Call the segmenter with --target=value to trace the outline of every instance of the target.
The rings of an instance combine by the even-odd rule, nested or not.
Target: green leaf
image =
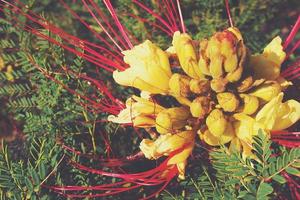
[[[266,197],[273,192],[273,189],[271,185],[267,183],[263,182],[259,185],[257,192],[257,199],[267,199]]]
[[[293,175],[298,176],[300,175],[300,171],[298,169],[291,167],[287,167],[286,170],[286,172]]]
[[[272,177],[273,180],[281,184],[282,184],[286,183],[286,179],[280,175],[276,175]]]
[[[31,181],[27,176],[25,179],[25,183],[29,191],[32,192],[33,190],[33,185]]]
[[[44,179],[46,175],[46,168],[44,163],[41,163],[39,166],[39,174],[41,179]]]

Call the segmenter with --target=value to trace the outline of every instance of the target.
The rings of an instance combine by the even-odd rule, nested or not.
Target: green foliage
[[[27,159],[22,160],[15,162],[10,158],[11,156],[6,144],[2,143],[2,148],[0,152],[0,172],[1,176],[0,181],[0,191],[1,199],[44,199],[48,198],[44,190],[42,190],[42,186],[56,169],[58,163],[62,161],[59,157],[63,158],[60,148],[57,146],[56,142],[45,137],[44,138],[34,139],[30,140],[31,144],[28,149],[26,153]]]
[[[80,162],[88,166],[97,168],[99,163],[94,158],[105,157],[107,150],[100,133],[107,132],[115,157],[122,157],[138,151],[140,139],[134,133],[133,129],[120,127],[115,124],[103,124],[97,122],[106,119],[106,114],[93,111],[82,105],[83,99],[65,90],[64,86],[68,87],[81,94],[85,94],[96,99],[102,97],[101,93],[97,91],[86,81],[80,79],[75,75],[67,73],[64,68],[70,69],[79,74],[87,74],[107,82],[119,98],[123,100],[135,91],[125,90],[112,82],[111,75],[103,71],[98,72],[94,66],[75,56],[70,54],[60,47],[13,26],[8,22],[1,18],[0,23],[1,28],[0,55],[7,65],[12,65],[13,69],[12,76],[14,81],[9,81],[4,71],[0,71],[0,92],[1,114],[13,116],[25,139],[17,141],[23,156],[17,156],[21,153],[13,148],[13,144],[2,144],[2,149],[0,153],[0,199],[60,199],[58,195],[41,186],[44,185],[99,185],[105,183],[112,183],[116,180],[90,174],[74,168],[67,162],[67,158]],[[210,152],[211,163],[196,159],[196,165],[188,166],[186,180],[179,182],[175,181],[159,196],[164,199],[266,199],[275,197],[278,185],[282,185],[286,192],[286,178],[281,174],[286,173],[292,176],[299,176],[300,156],[300,148],[286,149],[272,144],[267,136],[261,132],[254,138],[253,145],[254,149],[252,158],[245,158],[238,152],[231,152],[225,147],[215,149]],[[245,36],[247,44],[253,51],[257,52],[262,50],[265,44],[281,31],[282,24],[289,26],[284,20],[277,23],[279,18],[287,18],[283,14],[277,15],[284,5],[289,12],[297,4],[296,0],[255,1],[230,1],[232,15],[236,26],[240,28]],[[217,31],[227,27],[228,23],[223,1],[215,0],[200,1],[183,0],[182,4],[183,16],[188,29],[195,39],[207,37]],[[23,2],[31,9],[71,34],[78,35],[91,42],[99,42],[88,33],[82,30],[82,26],[59,4],[53,0],[31,0]],[[164,48],[170,43],[170,38],[165,37],[161,32],[149,25],[128,16],[128,10],[132,11],[137,15],[154,22],[154,17],[144,12],[127,0],[112,2],[121,16],[121,21],[139,40],[152,39]],[[91,24],[93,28],[101,34],[101,30],[85,9],[77,4],[72,4],[72,8]],[[74,155],[69,152],[63,152],[60,145],[62,142],[90,156],[82,158]],[[157,1],[150,1],[145,4],[159,12]],[[48,30],[40,30],[46,35],[51,36],[60,41],[59,37],[52,35]],[[58,84],[46,77],[45,73],[58,80],[63,84]],[[200,155],[207,150],[197,148],[195,154]],[[129,171],[139,171],[139,166],[130,166]],[[123,199],[121,195],[111,199]],[[7,15],[7,20],[12,20],[11,16]],[[137,192],[147,192],[145,189]],[[134,191],[129,196],[136,195]]]

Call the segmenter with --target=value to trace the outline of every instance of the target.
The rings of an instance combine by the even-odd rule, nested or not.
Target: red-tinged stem
[[[287,76],[293,74],[293,71],[299,67],[300,67],[300,59],[297,59],[293,64],[289,66],[284,70],[281,72],[281,76]]]
[[[181,26],[183,33],[187,32],[186,31],[186,28],[185,27],[183,18],[181,9],[179,0],[177,0],[177,5],[180,18]]]
[[[291,42],[293,40],[297,33],[300,28],[300,15],[299,15],[296,22],[293,27],[291,31],[286,39],[284,43],[283,48],[286,49]]]
[[[129,49],[130,47],[131,46],[127,46],[126,41],[127,43],[126,38],[124,38],[120,37],[120,36],[117,30],[114,29],[111,25],[107,18],[101,10],[93,0],[89,0],[89,1],[93,7],[95,9],[97,13],[105,23],[106,25],[114,35],[122,44],[125,48],[125,49]],[[127,38],[127,35],[126,36]]]
[[[46,29],[55,34],[58,35],[63,39],[64,39],[73,45],[84,49],[85,50],[86,50],[95,56],[99,57],[97,58],[93,57],[82,52],[80,52],[72,48],[67,46],[48,36],[43,34],[37,30],[25,24],[25,28],[20,26],[21,22],[15,17],[14,18],[16,22],[19,22],[19,25],[15,25],[28,31],[53,43],[64,48],[69,51],[83,58],[92,63],[93,63],[102,68],[109,71],[113,71],[114,70],[107,66],[110,66],[121,70],[124,69],[124,68],[103,56],[99,54],[85,45],[82,48],[82,43],[86,42],[64,32],[60,29],[52,25],[46,21],[43,22],[43,23],[39,21],[31,16],[23,12],[22,10],[15,6],[11,4],[8,5],[10,5],[16,9],[21,14],[26,17],[30,20],[42,26]]]
[[[300,144],[300,142],[286,141],[279,139],[272,139],[273,141],[278,143],[283,146],[285,146],[291,148],[296,148],[294,147],[299,148]]]
[[[79,78],[81,78],[95,85],[98,90],[107,97],[108,97],[108,99],[104,99],[102,102],[103,104],[107,104],[107,105],[112,107],[115,106],[123,109],[125,106],[123,103],[113,96],[106,86],[102,83],[101,82],[100,80],[96,80],[83,74],[79,74],[75,72],[72,70],[68,69],[64,67],[63,70],[74,75]],[[108,101],[109,98],[111,101]]]
[[[72,10],[64,1],[65,0],[60,0],[60,1],[63,5],[72,15],[78,19],[100,40],[112,50],[120,56],[118,57],[116,57],[116,55],[104,48],[100,46],[98,46],[92,43],[82,40],[83,41],[88,44],[92,46],[96,46],[98,48],[102,50],[104,50],[108,53],[109,53],[116,58],[118,58],[121,62],[122,64],[122,59],[123,55],[118,51],[115,50],[115,46],[114,46],[110,44],[102,37],[98,34],[92,29],[90,27],[87,23],[83,20],[73,11]],[[43,21],[48,23],[46,24],[50,24],[47,20],[29,10],[29,14],[30,13],[35,17],[38,19],[42,20]],[[24,7],[27,5],[25,5],[21,2],[18,0],[16,0],[20,6]]]
[[[69,41],[71,41],[74,43],[70,43],[76,46],[75,44],[83,43],[86,45],[90,45],[99,49],[106,49],[100,46],[89,42],[78,38],[67,33],[57,27],[56,27],[45,19],[29,10],[29,13],[33,16],[28,15],[28,14],[23,12],[20,8],[17,7],[12,4],[7,4],[18,10],[20,13],[21,14],[27,17],[27,18],[40,25],[47,29],[47,27],[51,27],[53,29],[51,30],[56,30],[57,33],[60,33],[59,37],[67,36],[63,38],[66,40],[69,39]],[[25,5],[21,3],[21,2],[17,0],[17,1],[20,5],[24,7]],[[101,55],[94,51],[95,54],[99,56],[100,55],[101,57]],[[37,20],[42,20],[42,22],[41,22]],[[121,61],[122,59],[122,53],[121,55]],[[3,1],[5,0],[0,0]]]
[[[300,40],[298,40],[292,48],[287,54],[285,59],[288,59],[290,56],[291,55],[293,54],[295,50],[299,48],[300,44]]]
[[[294,72],[296,73],[291,76],[286,78],[286,79],[290,80],[299,79],[300,77],[300,70],[294,70],[298,72],[299,73]]]
[[[114,20],[116,24],[124,38],[131,50],[133,47],[133,46],[129,38],[128,37],[127,32],[126,34],[125,30],[120,22],[112,5],[111,4],[110,0],[104,0],[104,2],[106,6]]]
[[[172,33],[168,30],[164,28],[156,23],[149,21],[148,19],[142,18],[136,15],[129,13],[131,14],[127,14],[130,16],[142,22],[145,22],[149,24],[154,27],[155,27],[162,31],[166,33],[167,35],[172,36]]]
[[[116,109],[115,107],[111,107],[103,106],[101,103],[94,101],[91,99],[79,93],[74,90],[71,89],[64,84],[48,74],[45,70],[36,64],[33,59],[29,57],[30,61],[35,68],[36,68],[44,74],[45,76],[46,77],[58,84],[61,85],[61,86],[72,94],[78,96],[83,99],[87,101],[92,104],[91,106],[95,108],[100,109],[104,112],[107,112],[115,115],[118,114],[121,108],[117,109],[119,110],[114,110]]]
[[[230,1],[226,0],[225,1],[226,10],[229,22],[230,26],[233,27],[234,27],[234,24],[231,16],[229,2]]]
[[[67,10],[77,19],[89,30],[94,34],[97,39],[98,39],[106,45],[107,45],[110,50],[111,48],[111,51],[108,50],[104,48],[101,50],[103,50],[108,53],[116,59],[121,63],[123,62],[122,57],[123,59],[123,55],[119,52],[121,51],[117,50],[115,46],[111,44],[99,34],[91,28],[89,24],[85,21],[76,13],[62,0],[60,0],[60,1]],[[110,52],[113,51],[114,53]],[[113,54],[116,53],[117,55]]]
[[[86,1],[84,0],[82,0],[83,3],[85,7],[93,18],[105,33],[114,44],[120,51],[124,51],[124,50],[116,41],[113,37],[103,25],[95,14],[90,8]],[[124,45],[122,38],[121,40],[118,35],[115,33],[113,28],[112,27],[111,29],[109,24],[109,28],[119,41],[123,46],[126,49],[125,43]],[[95,8],[97,13],[99,14],[102,20],[106,20],[106,18],[98,7],[97,6],[93,8]]]
[[[272,131],[271,134],[274,135],[300,135],[300,132],[295,132],[281,131]]]
[[[120,37],[119,33],[116,32],[114,28],[112,28],[112,27],[103,13],[96,4],[93,0],[89,0],[89,1],[95,9],[99,16],[102,18],[106,25],[115,36],[122,44],[125,48],[126,49],[131,49],[133,46],[128,36],[127,32],[129,32],[126,28],[122,26],[122,25],[119,21],[117,15],[116,15],[114,10],[112,6],[109,9],[108,7],[109,12],[114,14],[112,16],[119,30],[120,28],[122,31],[123,38],[121,37]],[[111,9],[113,10],[110,10]],[[124,40],[126,41],[123,41]]]
[[[292,198],[295,199],[300,199],[300,195],[299,191],[300,187],[299,183],[298,183],[291,178],[288,174],[289,173],[284,172],[280,173],[284,176],[287,181],[287,183],[289,187],[291,195]]]
[[[168,14],[165,14],[166,17],[168,21],[172,28],[172,29],[176,30],[175,29],[179,30],[178,29],[176,22],[175,20],[174,22],[174,16],[173,14],[170,6],[168,0],[163,0],[161,8],[161,12],[164,13],[164,9],[166,9],[166,13]],[[163,9],[163,4],[166,7],[164,8]]]
[[[172,29],[170,25],[158,14],[154,12],[154,11],[150,9],[146,6],[140,2],[136,0],[132,0],[134,1],[132,2],[136,4],[150,14],[152,15],[168,29],[169,29],[171,33],[173,33],[177,30]]]

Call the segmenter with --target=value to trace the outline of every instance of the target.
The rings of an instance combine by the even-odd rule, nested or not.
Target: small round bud
[[[225,93],[221,93],[217,94],[217,97],[219,105],[223,108],[224,111],[231,112],[235,111],[238,107],[239,105],[239,101],[236,96],[232,93],[228,92],[223,92]]]
[[[206,93],[210,90],[210,86],[209,81],[204,79],[200,80],[192,79],[189,84],[190,88],[190,90],[194,93],[198,94],[202,94]]]
[[[220,109],[214,109],[208,116],[206,119],[206,124],[208,128],[209,131],[215,136],[219,136],[223,134],[227,126],[227,121],[223,113]]]
[[[204,116],[210,112],[212,104],[209,97],[196,97],[198,98],[194,99],[190,106],[190,110],[193,117],[199,118],[203,118]]]
[[[217,79],[213,79],[210,83],[210,86],[212,90],[213,90],[217,93],[224,92],[226,88],[226,86],[228,82],[228,80],[223,78],[215,78]]]
[[[189,85],[190,79],[188,76],[186,76],[178,74],[173,74],[170,80],[169,81],[169,86],[171,90],[172,95],[177,96],[181,96],[185,97],[189,96],[190,92],[191,92],[190,89]]]

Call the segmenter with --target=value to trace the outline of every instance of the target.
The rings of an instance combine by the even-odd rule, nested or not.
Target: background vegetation
[[[74,160],[96,169],[99,165],[97,158],[104,158],[108,156],[123,157],[137,152],[140,139],[133,129],[121,127],[114,124],[98,122],[107,117],[102,111],[92,110],[81,104],[78,96],[71,94],[60,85],[52,81],[31,64],[36,63],[70,88],[96,98],[98,94],[87,82],[61,70],[63,66],[68,66],[74,71],[87,74],[105,81],[117,96],[124,100],[132,90],[121,88],[113,83],[110,75],[103,71],[98,71],[89,63],[44,40],[40,39],[8,22],[16,17],[20,20],[26,20],[21,16],[15,16],[12,12],[2,13],[0,21],[0,130],[2,141],[0,155],[0,199],[65,199],[41,185],[98,185],[117,181],[116,180],[90,174],[73,168],[68,161]],[[293,199],[291,185],[287,176],[299,183],[300,149],[287,149],[267,141],[261,133],[255,140],[254,151],[260,162],[242,159],[239,153],[228,155],[225,147],[215,150],[209,150],[199,142],[189,163],[186,181],[174,180],[158,198],[167,199]],[[285,36],[298,15],[299,4],[297,0],[248,0],[230,1],[232,14],[235,24],[243,33],[248,47],[254,52],[259,52],[276,35]],[[226,28],[228,24],[224,2],[219,0],[181,0],[186,26],[195,39],[207,37],[216,31]],[[82,37],[91,42],[99,42],[55,0],[30,0],[24,1],[29,9],[43,16],[69,33]],[[127,13],[132,12],[152,20],[152,16],[145,14],[128,0],[112,1],[123,23],[140,41],[150,38],[165,48],[171,41],[148,24],[130,18]],[[137,199],[156,190],[146,188],[141,190],[131,191],[123,195],[111,197],[111,199]],[[126,170],[132,172],[153,167],[155,163],[144,160],[139,160],[126,166]],[[71,8],[96,27],[96,22],[91,19],[81,4],[70,1]],[[87,156],[79,156],[62,148],[62,143],[82,152]],[[160,1],[145,1],[150,8],[158,9]],[[111,144],[110,150],[102,138],[103,133]],[[293,128],[299,131],[299,126]]]

